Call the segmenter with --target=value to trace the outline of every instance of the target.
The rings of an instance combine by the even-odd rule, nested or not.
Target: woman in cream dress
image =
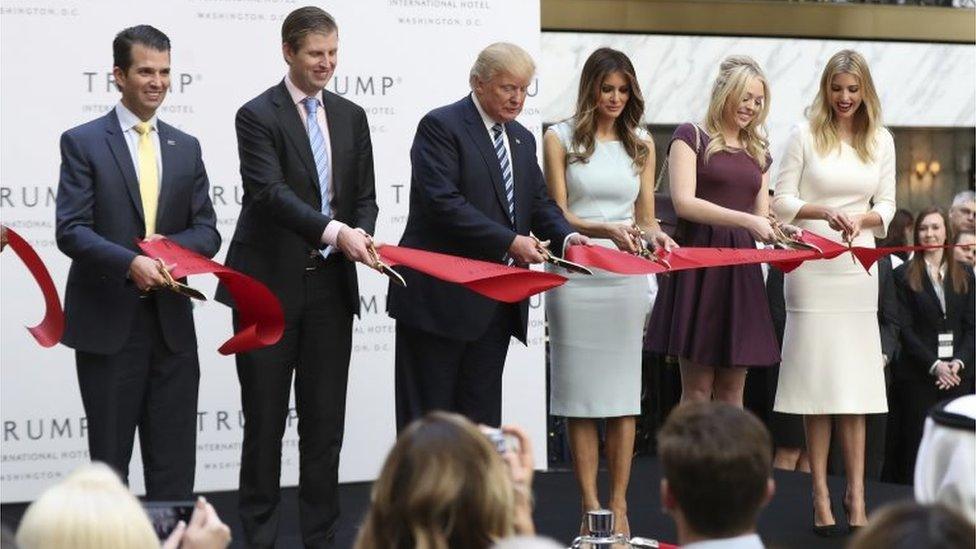
[[[841,532],[833,516],[826,478],[827,459],[834,418],[842,445],[847,477],[847,489],[844,501],[849,526],[857,527],[866,523],[863,480],[864,474],[865,414],[887,412],[887,406],[877,310],[878,296],[877,276],[870,276],[846,253],[834,259],[808,262],[785,277],[786,322],[781,365],[774,409],[782,413],[803,414],[813,482],[814,528],[819,535],[832,536]],[[853,246],[874,247],[874,239],[883,237],[895,210],[895,165],[893,136],[880,124],[880,105],[867,64],[859,53],[847,49],[832,56],[824,70],[819,91],[809,112],[809,122],[796,129],[790,139],[777,177],[772,207],[780,221],[790,223],[836,241],[852,242]]]
[[[598,421],[606,417],[606,455],[610,478],[610,491],[606,506],[616,514],[616,529],[629,536],[626,498],[642,384],[641,349],[644,322],[650,306],[646,277],[616,275],[598,270],[591,276],[559,272],[570,281],[547,294],[546,307],[550,336],[551,414],[567,417],[568,433],[583,512],[603,507],[596,488],[599,459]],[[635,253],[641,245],[642,231],[656,247],[675,245],[661,230],[653,214],[654,150],[649,134],[640,127],[644,104],[631,62],[622,52],[602,47],[589,56],[582,70],[576,116],[550,127],[545,136],[545,167],[549,192],[577,231],[593,238],[593,244]]]

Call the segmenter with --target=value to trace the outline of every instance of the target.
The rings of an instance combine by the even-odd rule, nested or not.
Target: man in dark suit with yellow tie
[[[187,499],[193,492],[199,368],[191,304],[187,298],[166,290],[150,291],[166,282],[160,265],[140,252],[135,241],[165,237],[190,250],[212,258],[221,246],[198,140],[157,119],[156,113],[170,85],[170,43],[166,35],[151,26],[141,25],[120,31],[113,42],[115,83],[122,93],[121,101],[109,114],[63,133],[61,140],[61,170],[56,204],[57,246],[72,259],[65,294],[66,325],[62,343],[76,350],[77,373],[87,420],[90,459],[108,463],[127,481],[135,429],[139,431],[148,499]]]
[[[261,281],[279,297],[287,322],[282,340],[270,347],[236,355],[245,424],[240,479],[239,510],[249,546],[273,547],[277,534],[281,450],[293,373],[300,442],[299,519],[305,547],[329,546],[339,512],[337,487],[339,456],[342,441],[353,318],[360,311],[355,262],[369,263],[368,247],[378,211],[375,199],[372,148],[365,110],[324,88],[335,71],[339,34],[334,18],[317,7],[304,7],[291,12],[282,24],[282,52],[289,69],[283,80],[248,102],[238,111],[236,122],[244,197],[240,216],[225,263]],[[230,300],[222,288],[217,299]]]

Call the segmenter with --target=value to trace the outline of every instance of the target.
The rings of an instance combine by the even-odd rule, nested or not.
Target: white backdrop
[[[0,62],[2,69],[0,120],[0,218],[36,246],[62,292],[69,262],[54,243],[54,201],[58,177],[60,133],[106,112],[119,98],[110,82],[112,37],[124,27],[148,22],[168,34],[172,41],[172,89],[159,113],[160,118],[200,138],[224,245],[216,259],[222,260],[237,218],[241,191],[233,121],[238,106],[279,81],[287,70],[280,53],[280,23],[286,14],[309,0],[174,0],[163,3],[141,0],[3,1],[0,11]],[[478,51],[490,42],[505,40],[520,44],[538,59],[540,18],[537,3],[514,0],[338,0],[315,3],[334,14],[340,26],[339,64],[329,88],[363,106],[369,115],[375,158],[379,240],[396,243],[406,218],[409,183],[409,148],[417,122],[430,109],[457,100],[467,92],[467,74]],[[21,264],[9,252],[0,257],[0,334],[0,412],[4,428],[0,457],[0,498],[5,502],[32,500],[42,489],[87,460],[84,417],[70,348],[41,349],[22,326],[38,323],[43,307],[41,297]],[[386,281],[373,271],[360,271],[364,315],[355,325],[345,437],[340,472],[342,482],[374,479],[394,436],[393,379],[393,323],[385,313]],[[230,310],[212,301],[195,309],[201,366],[196,489],[201,490],[236,489],[242,434],[238,386],[233,357],[218,356],[216,349],[230,334]],[[536,463],[545,468],[545,377],[541,300],[533,299],[529,348],[514,343],[506,366],[504,418],[527,426],[538,449]],[[284,437],[282,483],[297,483],[297,435],[293,416]],[[535,84],[520,120],[539,134],[540,118]],[[141,459],[136,445],[130,476],[133,490],[142,493]],[[211,277],[194,277],[190,282],[212,297],[215,283]]]

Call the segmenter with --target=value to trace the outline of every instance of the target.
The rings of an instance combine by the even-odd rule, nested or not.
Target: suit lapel
[[[173,176],[177,163],[178,144],[170,127],[160,121],[157,121],[158,135],[160,146],[162,169],[162,177],[160,181],[160,186],[158,200],[156,226],[159,226],[160,220],[164,219],[164,214],[170,198],[173,194],[176,182]]]
[[[343,189],[342,185],[343,179],[343,163],[339,161],[337,154],[337,143],[341,137],[340,128],[348,127],[341,117],[345,114],[340,107],[336,96],[330,92],[323,90],[323,100],[329,137],[330,153],[331,189],[335,208],[339,209],[340,199],[340,194]],[[335,211],[332,216],[335,217]]]
[[[500,206],[507,216],[508,210],[508,202],[503,185],[500,165],[491,140],[483,121],[473,101],[470,96],[464,99],[465,117],[467,131],[484,159]],[[514,162],[513,164],[513,178],[514,176]]]
[[[138,180],[129,149],[119,123],[114,108],[105,118],[106,139],[122,175],[124,185],[129,195],[133,206],[144,221],[144,216],[139,189]]]
[[[320,193],[317,169],[312,156],[311,147],[306,128],[304,127],[283,81],[277,87],[273,102],[276,107],[276,115],[286,136],[298,154],[310,177],[306,181],[314,190],[314,196],[320,197]]]

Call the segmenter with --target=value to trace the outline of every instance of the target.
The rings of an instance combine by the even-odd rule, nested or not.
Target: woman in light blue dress
[[[650,304],[647,279],[639,276],[621,276],[598,270],[591,276],[559,272],[570,280],[559,288],[547,293],[546,306],[550,337],[551,389],[550,413],[568,418],[568,434],[583,511],[606,507],[615,512],[618,531],[629,535],[626,498],[635,434],[635,416],[640,414],[642,334]],[[654,217],[654,149],[650,136],[640,125],[645,107],[631,61],[621,52],[602,47],[590,56],[583,67],[575,116],[548,129],[544,140],[546,177],[549,191],[575,229],[601,245],[633,253],[641,248],[644,236],[652,246],[675,246],[663,232]],[[598,420],[607,418],[605,450],[611,482],[608,504],[602,505],[596,488],[599,459]]]

